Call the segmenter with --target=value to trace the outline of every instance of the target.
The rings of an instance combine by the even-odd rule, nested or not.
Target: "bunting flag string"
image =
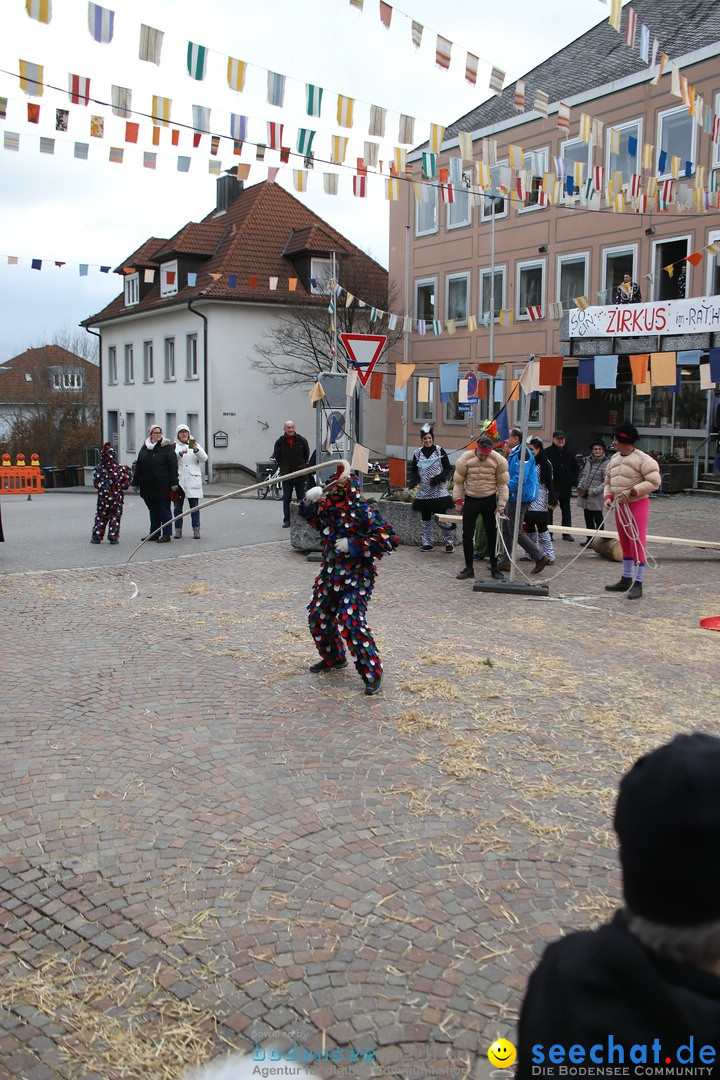
[[[660,50],[660,65],[653,83],[659,79],[668,65],[672,82],[672,92],[680,96],[699,127],[711,136],[716,145],[720,145],[720,120],[670,60],[667,53],[659,49],[659,41],[654,37],[650,56],[651,27],[641,24],[639,52],[642,59],[652,67]],[[106,43],[113,39],[115,12],[93,3],[88,3],[88,27],[95,40]],[[140,59],[160,65],[164,32],[141,23],[139,55]],[[622,11],[626,14],[625,40],[628,47],[635,48],[637,32],[637,15],[630,6],[623,8],[621,0],[611,0],[610,24],[621,34]],[[208,53],[215,50],[188,42],[187,70],[190,76],[197,80],[204,80]],[[268,71],[268,103],[281,106],[284,100],[286,76]],[[239,91],[243,89],[247,62],[227,58],[228,85]],[[30,17],[49,23],[51,19],[51,0],[25,0],[26,11]],[[446,57],[449,65],[452,43],[442,34],[436,33],[436,63],[443,67]],[[491,69],[490,88],[501,93],[505,74],[499,67],[486,61]],[[477,73],[477,56],[467,52],[466,78],[474,85]],[[569,106],[561,102],[558,113],[558,128],[569,131]],[[547,115],[547,95],[540,89],[535,95],[533,107],[543,115]],[[515,108],[524,107],[524,80],[518,80],[514,92]],[[411,20],[412,24],[412,41],[415,48],[419,47],[424,26]],[[388,27],[394,11],[405,18],[404,14],[388,4],[381,4]],[[672,165],[675,180],[684,168],[686,176],[690,175],[689,162]],[[308,115],[318,115],[322,90],[318,91],[317,107],[308,101]],[[42,93],[42,81],[31,78],[25,80],[27,86],[37,82],[36,97]],[[316,87],[306,84],[307,91],[316,91]],[[601,127],[600,121],[593,120],[594,128]]]

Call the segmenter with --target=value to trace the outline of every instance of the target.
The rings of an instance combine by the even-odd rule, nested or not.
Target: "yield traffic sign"
[[[339,335],[350,360],[357,371],[361,385],[365,387],[376,363],[387,341],[387,337],[382,335],[365,335],[343,333]]]

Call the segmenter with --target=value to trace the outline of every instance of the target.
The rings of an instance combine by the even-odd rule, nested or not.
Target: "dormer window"
[[[311,292],[314,295],[327,295],[331,292],[330,283],[332,280],[332,260],[328,259],[312,258],[310,278]]]
[[[177,260],[163,264],[160,271],[160,297],[168,297],[177,294],[178,290],[178,267]]]
[[[82,389],[83,381],[82,372],[77,369],[56,368],[50,368],[50,374],[53,387],[56,390],[78,390]]]
[[[135,272],[126,276],[125,280],[124,297],[125,306],[127,307],[139,304],[139,273]]]

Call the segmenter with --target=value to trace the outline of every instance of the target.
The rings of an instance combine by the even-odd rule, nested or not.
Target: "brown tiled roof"
[[[328,255],[334,250],[338,255],[347,251],[346,246],[340,249],[336,239],[324,226],[314,225],[307,228],[292,231],[283,253],[287,256],[308,252],[314,254]]]
[[[387,303],[388,281],[387,271],[316,214],[279,185],[266,181],[242,190],[224,212],[211,211],[202,222],[185,225],[170,241],[161,241],[155,247],[150,240],[139,249],[155,266],[160,259],[180,252],[179,244],[185,245],[181,253],[201,255],[197,248],[203,243],[212,248],[198,272],[196,285],[183,287],[173,297],[161,298],[159,277],[137,305],[127,310],[122,293],[101,311],[85,320],[82,325],[92,325],[124,315],[130,310],[135,313],[173,306],[204,298],[241,302],[284,304],[301,299],[326,305],[327,297],[312,297],[298,280],[296,291],[289,290],[288,281],[298,276],[293,258],[305,252],[325,255],[334,250],[341,256],[340,280],[353,293],[380,307]],[[227,275],[236,275],[238,287],[230,289]],[[136,252],[125,265],[134,265],[140,262]],[[269,278],[278,278],[276,290],[270,290]],[[256,287],[251,287],[251,279],[258,278]]]
[[[50,368],[59,366],[65,368],[80,368],[85,372],[86,390],[91,393],[95,392],[99,400],[99,367],[60,346],[52,344],[36,348],[31,348],[0,365],[0,401],[8,403],[15,402],[35,402],[38,396],[37,380]],[[33,375],[33,380],[26,379],[26,373]]]
[[[152,268],[154,264],[153,256],[155,252],[159,250],[167,243],[167,239],[152,237],[146,241],[134,252],[123,261],[114,271],[116,273],[123,273],[125,267],[133,267]]]
[[[190,223],[185,226],[156,251],[152,259],[156,264],[178,255],[211,256],[225,230],[225,226],[220,222],[212,223]]]

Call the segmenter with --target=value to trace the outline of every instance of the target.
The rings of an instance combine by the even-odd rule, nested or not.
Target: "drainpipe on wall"
[[[106,441],[104,438],[104,419],[103,396],[102,361],[102,337],[100,332],[96,332],[91,330],[85,326],[86,332],[98,338],[98,363],[100,376],[99,381],[100,405],[101,439],[101,446]]]
[[[213,478],[213,455],[209,440],[210,435],[209,428],[208,361],[208,321],[206,316],[192,307],[192,301],[188,301],[188,308],[191,313],[202,319],[204,324],[203,331],[203,406],[205,437],[205,448],[208,455],[208,482],[211,483]]]

